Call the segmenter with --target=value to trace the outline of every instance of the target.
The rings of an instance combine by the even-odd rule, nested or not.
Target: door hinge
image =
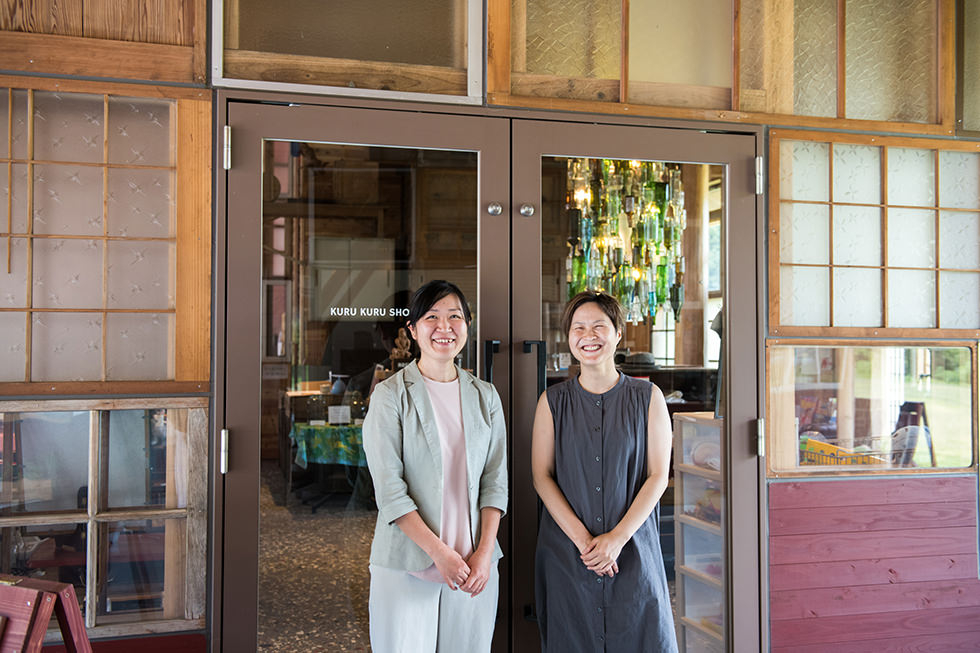
[[[765,418],[759,418],[756,420],[757,450],[757,454],[759,458],[764,458],[766,454],[765,439]]]
[[[762,156],[755,156],[755,195],[763,195],[764,191],[764,162]]]
[[[231,166],[231,126],[226,124],[223,128],[223,170],[230,170]]]
[[[222,428],[220,434],[220,441],[219,470],[222,475],[227,474],[229,461],[229,445],[230,433],[227,428]]]

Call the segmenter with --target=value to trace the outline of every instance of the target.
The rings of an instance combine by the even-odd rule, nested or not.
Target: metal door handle
[[[527,217],[531,217],[535,214],[535,209],[533,205],[529,204],[522,204],[519,210],[522,216]]]
[[[484,341],[484,379],[489,383],[493,384],[493,360],[494,354],[499,352],[500,344],[499,340],[488,339]]]
[[[502,205],[498,202],[492,202],[488,204],[487,209],[488,214],[495,216],[501,215],[503,211]]]
[[[523,340],[523,353],[531,353],[533,345],[537,347],[537,392],[536,397],[538,397],[546,390],[546,361],[547,357],[546,350],[546,343],[542,340]]]

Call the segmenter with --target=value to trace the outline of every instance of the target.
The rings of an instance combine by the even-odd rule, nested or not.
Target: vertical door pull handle
[[[229,467],[229,444],[230,434],[229,429],[223,428],[220,432],[219,470],[222,475],[227,474]]]
[[[546,390],[546,361],[547,357],[546,348],[546,343],[542,340],[523,340],[523,353],[531,353],[532,347],[537,346],[537,392],[536,397],[538,397]]]
[[[500,348],[500,341],[498,340],[488,339],[484,341],[484,380],[492,384],[493,382],[493,360],[494,354],[499,352]]]

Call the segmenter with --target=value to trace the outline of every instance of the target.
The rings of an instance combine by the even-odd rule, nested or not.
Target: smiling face
[[[451,364],[466,343],[468,331],[466,320],[459,298],[456,294],[450,293],[433,304],[415,323],[408,326],[410,333],[418,344],[421,354],[421,361],[438,364]]]
[[[583,366],[604,363],[613,359],[617,347],[623,334],[616,329],[608,315],[594,302],[587,302],[579,306],[572,315],[568,337],[568,341],[571,353]]]

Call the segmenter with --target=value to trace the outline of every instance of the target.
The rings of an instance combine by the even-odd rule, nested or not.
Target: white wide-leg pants
[[[422,580],[404,571],[370,565],[371,576],[369,606],[371,647],[374,653],[476,653],[489,652],[494,628],[499,588],[499,575],[496,563],[491,566],[490,577],[484,591],[475,597],[460,590],[453,591],[444,583],[436,583]]]

